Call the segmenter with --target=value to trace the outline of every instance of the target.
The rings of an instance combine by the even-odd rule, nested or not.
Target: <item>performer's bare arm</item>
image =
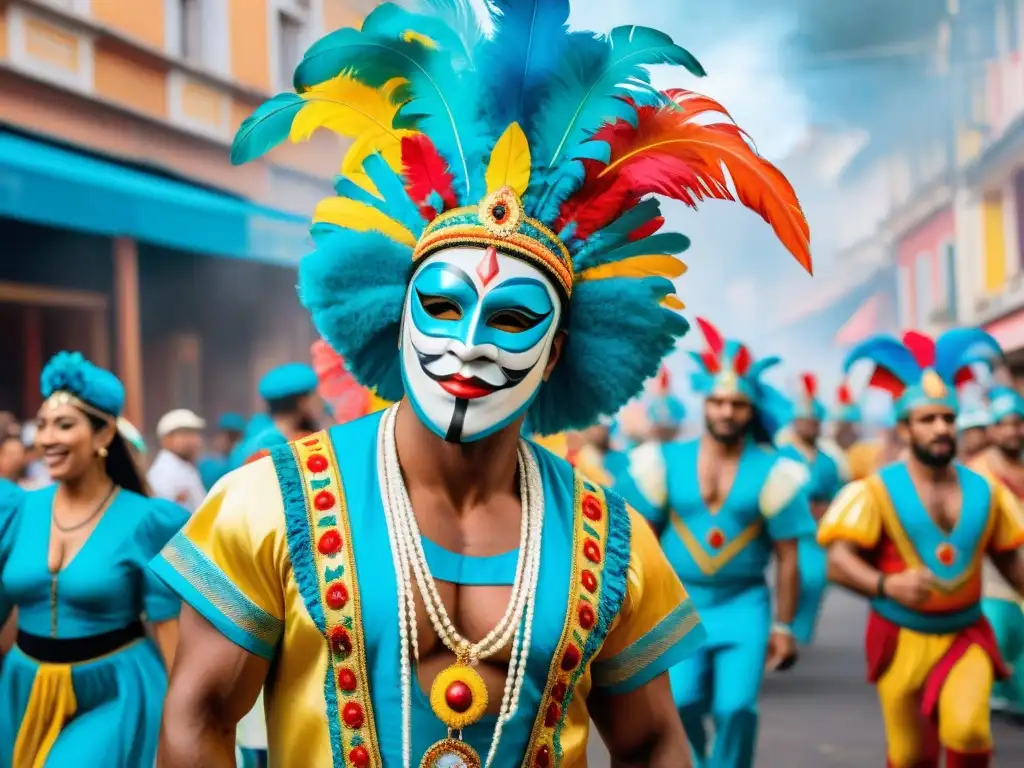
[[[247,652],[226,638],[190,607],[185,604],[180,617],[180,639],[164,706],[157,768],[232,768],[236,765],[235,736],[237,724],[255,704],[269,668],[269,662]]]
[[[912,569],[886,576],[866,562],[854,544],[842,541],[837,541],[828,546],[828,576],[830,580],[866,597],[872,598],[884,595],[908,607],[914,607],[924,602],[929,595],[935,579],[927,569]]]
[[[613,759],[613,768],[692,768],[689,747],[672,695],[668,674],[664,673],[638,689],[629,693],[605,696],[596,691],[590,698],[589,706],[592,717]]]
[[[1003,552],[995,552],[990,554],[992,561],[1003,577],[1018,594],[1024,597],[1024,550],[1019,549]]]
[[[776,563],[776,588],[775,601],[776,621],[789,625],[794,619],[799,596],[799,576],[797,550],[797,543],[796,539],[775,541],[773,546]]]

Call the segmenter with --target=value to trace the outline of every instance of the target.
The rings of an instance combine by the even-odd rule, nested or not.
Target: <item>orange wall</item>
[[[120,49],[101,43],[97,43],[94,56],[94,84],[96,92],[105,98],[157,117],[167,117],[167,75],[166,71],[124,49]]]
[[[163,0],[94,0],[91,4],[92,14],[96,19],[107,24],[152,46],[162,49],[165,42],[164,5]]]
[[[229,0],[229,21],[231,32],[231,69],[233,77],[243,83],[265,91],[270,90],[270,62],[267,0]]]

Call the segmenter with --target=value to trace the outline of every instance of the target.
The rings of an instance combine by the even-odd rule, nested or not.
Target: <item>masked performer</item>
[[[992,750],[989,703],[993,679],[1007,676],[992,630],[981,611],[982,560],[988,556],[1019,595],[1024,588],[1024,561],[1016,551],[1024,542],[1024,519],[1012,494],[1004,487],[955,462],[955,420],[958,404],[956,386],[970,376],[968,365],[984,354],[998,354],[998,345],[979,329],[956,329],[934,340],[912,331],[901,340],[877,336],[851,350],[846,367],[865,359],[876,365],[871,384],[889,390],[895,398],[899,430],[909,447],[907,458],[843,489],[819,526],[819,542],[828,548],[830,578],[871,599],[866,642],[869,680],[877,686],[886,733],[888,765],[898,768],[939,765],[940,745],[945,748],[948,768],[989,766]]]
[[[677,665],[671,673],[673,693],[699,764],[711,768],[749,768],[754,762],[758,717],[758,697],[764,669],[790,663],[796,651],[792,623],[798,596],[797,540],[815,532],[804,488],[809,474],[801,464],[781,456],[769,440],[781,424],[777,420],[784,398],[759,380],[762,372],[780,361],[772,356],[755,362],[746,346],[724,338],[709,322],[698,318],[708,349],[694,357],[699,367],[692,388],[704,396],[705,435],[689,442],[665,444],[649,443],[633,451],[629,460],[634,489],[623,489],[660,533],[662,546],[677,574],[685,581],[709,634],[707,643],[696,656]],[[777,570],[775,622],[771,618],[771,598],[764,574],[774,553]],[[710,750],[704,722],[710,713],[715,725],[715,744]]]
[[[662,233],[656,191],[687,198],[733,195],[722,174],[728,166],[741,199],[754,201],[806,262],[808,233],[792,190],[776,170],[756,156],[735,128],[691,119],[721,107],[699,96],[651,89],[644,63],[698,64],[664,34],[646,28],[619,28],[607,39],[567,30],[568,1],[494,1],[493,37],[471,43],[472,23],[455,28],[385,3],[354,29],[338,30],[312,46],[295,72],[299,93],[275,97],[242,126],[234,148],[236,160],[254,157],[289,135],[303,139],[317,124],[356,134],[336,196],[320,205],[313,230],[316,248],[299,266],[299,292],[318,329],[361,383],[397,406],[286,446],[224,478],[185,530],[153,565],[189,602],[169,697],[162,750],[165,768],[226,763],[235,718],[249,707],[265,680],[271,764],[370,766],[583,766],[591,716],[614,757],[656,768],[678,768],[690,762],[665,671],[697,648],[705,632],[648,526],[613,495],[574,473],[569,464],[521,439],[525,416],[541,435],[583,429],[636,396],[687,327],[672,292],[685,237]]]
[[[993,709],[1019,714],[1024,713],[1024,614],[1019,596],[1007,584],[990,562],[986,561],[983,576],[983,593],[982,608],[995,633],[1001,653],[1011,669],[1011,677],[994,685],[992,703]],[[1019,393],[1010,387],[998,386],[988,392],[989,406],[986,413],[992,423],[988,430],[991,447],[976,457],[970,465],[977,472],[1004,484],[1020,502],[1024,497],[1024,401]]]
[[[18,768],[69,765],[97,768],[108,766],[150,766],[154,764],[162,703],[167,684],[166,671],[175,650],[180,601],[146,566],[184,522],[188,513],[170,502],[147,498],[144,480],[116,423],[124,402],[124,388],[113,374],[94,366],[77,353],[62,352],[49,361],[41,376],[44,402],[37,417],[37,441],[54,485],[21,495],[14,504],[0,499],[0,625],[17,608],[17,642],[0,668],[0,766]],[[142,622],[150,624],[150,642]]]
[[[826,409],[817,396],[818,388],[817,377],[812,373],[802,373],[799,378],[799,392],[794,400],[790,430],[784,445],[779,448],[782,454],[803,463],[810,473],[807,493],[813,518],[818,521],[845,482],[845,461],[838,457],[838,445],[826,446],[821,434],[822,423],[826,416]],[[817,544],[816,528],[800,539],[798,548],[800,583],[799,602],[793,625],[794,634],[799,643],[807,645],[812,642],[827,583],[827,567],[825,551]]]

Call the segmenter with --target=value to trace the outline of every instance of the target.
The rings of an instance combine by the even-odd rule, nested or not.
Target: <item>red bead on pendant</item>
[[[468,685],[461,681],[454,681],[449,685],[445,691],[445,700],[447,705],[454,711],[460,714],[464,713],[469,710],[473,703],[473,696],[472,691]]]

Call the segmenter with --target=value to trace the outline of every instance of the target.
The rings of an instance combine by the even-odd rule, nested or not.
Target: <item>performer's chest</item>
[[[762,518],[759,502],[759,495],[765,480],[765,471],[755,454],[756,448],[747,449],[734,461],[711,461],[701,457],[696,443],[667,446],[665,455],[670,507],[686,525],[698,527],[705,523],[742,530],[760,522]]]

